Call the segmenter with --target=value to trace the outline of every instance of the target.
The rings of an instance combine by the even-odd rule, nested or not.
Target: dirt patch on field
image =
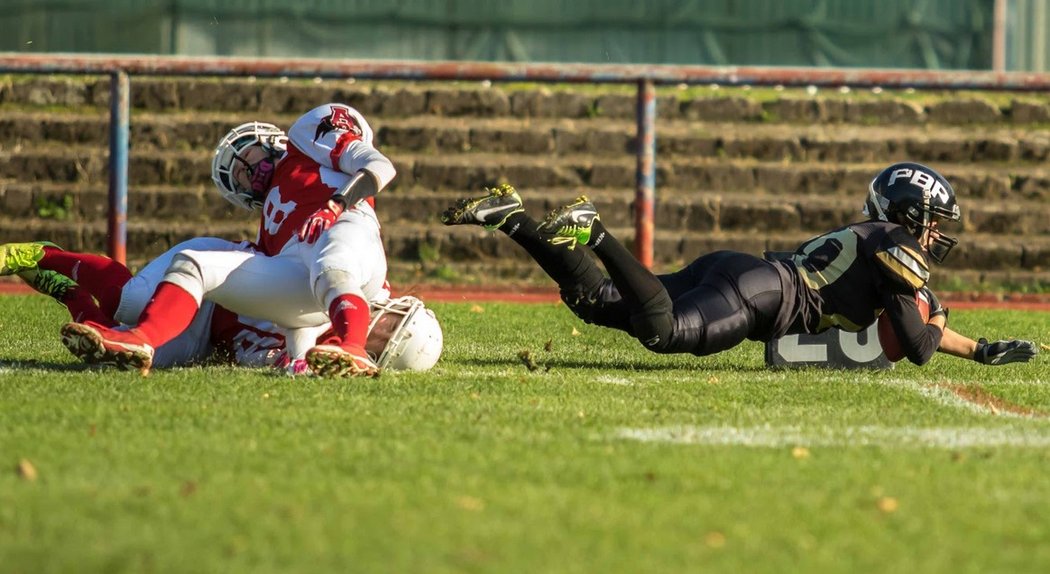
[[[948,391],[965,401],[990,411],[995,414],[1005,413],[1032,418],[1046,418],[1050,413],[1021,405],[1015,404],[987,392],[980,385],[974,384],[966,385],[962,384],[940,383],[938,387]]]

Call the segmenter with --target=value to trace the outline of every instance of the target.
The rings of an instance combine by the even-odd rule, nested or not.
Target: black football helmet
[[[888,166],[874,178],[869,187],[869,194],[862,212],[871,219],[896,223],[903,226],[922,243],[924,237],[929,231],[934,218],[957,222],[962,218],[953,188],[947,180],[933,169],[917,163],[903,162]],[[939,228],[936,237],[927,247],[930,257],[940,264],[959,240],[945,235]]]

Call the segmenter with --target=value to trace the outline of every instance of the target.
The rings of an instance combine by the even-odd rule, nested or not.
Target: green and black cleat
[[[586,196],[579,196],[573,203],[554,210],[538,225],[538,231],[553,236],[548,240],[555,245],[567,245],[568,249],[574,249],[577,244],[587,244],[591,236],[593,222],[601,219],[593,204]]]

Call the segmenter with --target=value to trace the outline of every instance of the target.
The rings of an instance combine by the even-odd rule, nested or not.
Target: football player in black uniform
[[[707,355],[731,348],[745,340],[768,341],[789,334],[817,333],[835,326],[847,331],[861,331],[886,312],[905,355],[915,364],[925,364],[937,350],[986,364],[1000,364],[1028,361],[1039,351],[1033,341],[975,341],[946,328],[947,312],[926,285],[929,278],[929,259],[941,263],[957,242],[940,231],[940,222],[961,220],[953,187],[936,171],[917,163],[897,163],[886,168],[871,182],[863,210],[868,220],[843,226],[806,241],[787,259],[769,261],[746,253],[719,251],[702,256],[678,272],[657,276],[648,270],[603,226],[593,204],[585,197],[552,212],[539,224],[524,213],[520,196],[509,184],[488,190],[486,195],[461,200],[440,215],[445,225],[474,224],[502,231],[522,246],[560,287],[561,298],[575,314],[588,323],[624,330],[653,352]],[[916,304],[917,290],[923,290],[930,303],[930,318],[924,322]],[[593,251],[609,273],[608,279],[586,251]]]

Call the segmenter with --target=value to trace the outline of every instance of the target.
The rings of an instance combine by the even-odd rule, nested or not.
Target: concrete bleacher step
[[[424,267],[459,266],[465,262],[498,261],[507,266],[529,267],[533,265],[523,250],[499,232],[490,232],[475,226],[448,227],[426,222],[397,220],[384,223],[383,235],[388,254],[394,261],[415,262]],[[1050,236],[1035,236],[1022,243],[995,234],[967,233],[945,266],[938,271],[941,282],[950,278],[971,277],[1012,278],[1016,280],[1042,280],[1050,263]],[[705,232],[659,229],[654,240],[654,255],[659,268],[671,269],[684,264],[702,254],[722,249],[731,249],[757,254],[767,251],[791,250],[811,236],[812,232],[794,231],[767,236],[744,230]],[[251,218],[229,221],[190,222],[152,219],[129,220],[127,227],[129,262],[138,267],[182,240],[197,236],[209,236],[252,240],[258,227]],[[68,249],[92,252],[104,252],[107,240],[105,221],[78,222],[39,220],[28,222],[18,219],[0,218],[0,243],[47,239]],[[612,233],[630,246],[635,233],[631,227],[610,226]]]
[[[384,238],[391,254],[400,258],[417,258],[422,250],[440,254],[449,261],[467,261],[479,258],[514,258],[527,261],[526,253],[499,232],[490,232],[476,226],[437,227],[417,222],[395,222],[384,225]],[[687,262],[702,254],[722,249],[729,249],[759,254],[765,251],[791,251],[815,233],[804,231],[786,231],[769,237],[745,230],[708,232],[657,229],[654,240],[654,257],[661,262]],[[1050,236],[1036,236],[1022,244],[995,234],[967,233],[945,265],[945,269],[960,270],[975,268],[986,270],[1007,271],[1011,270],[1038,271],[1050,267]],[[629,244],[634,236],[633,227],[608,226],[611,232]]]
[[[886,162],[901,157],[931,163],[998,162],[1037,164],[1050,157],[1050,139],[1043,130],[1001,126],[980,129],[946,126],[791,126],[779,124],[736,124],[725,122],[688,122],[682,120],[658,122],[656,144],[659,158],[752,159],[762,161]],[[470,120],[434,116],[411,118],[372,118],[378,143],[393,157],[403,153],[432,152],[436,154],[476,152],[533,155],[573,155],[633,157],[636,150],[635,127],[631,121],[590,118],[584,120],[484,118]],[[3,150],[51,143],[59,145],[92,145],[103,151],[108,147],[108,117],[101,114],[0,112],[0,142]],[[169,114],[147,113],[134,115],[130,130],[135,150],[209,150],[230,126],[249,119],[249,115],[239,118],[226,114]],[[266,119],[284,125],[294,121],[294,115]]]
[[[636,165],[633,157],[614,158],[576,155],[560,156],[478,153],[449,154],[399,154],[392,159],[399,172],[390,189],[418,187],[469,192],[507,180],[524,189],[543,187],[576,187],[594,189],[621,188],[634,182]],[[816,194],[857,198],[884,163],[768,162],[749,159],[678,158],[657,162],[657,188],[704,189],[747,193],[760,191],[794,196]],[[107,152],[96,147],[52,144],[0,151],[0,176],[24,182],[62,182],[88,185],[108,182]],[[1044,204],[1050,201],[1050,173],[1040,165],[945,163],[937,167],[950,180],[961,198]],[[129,158],[129,185],[210,185],[210,151],[187,151],[133,150]]]
[[[195,110],[240,113],[247,109],[265,115],[300,113],[321,102],[340,101],[355,106],[368,116],[403,117],[433,115],[456,117],[485,117],[634,118],[637,96],[633,86],[614,84],[584,88],[573,85],[531,85],[476,82],[377,81],[228,78],[169,78],[135,77],[131,85],[131,106],[144,111]],[[812,94],[796,88],[770,94],[769,90],[690,88],[660,87],[656,103],[658,117],[670,119],[795,123],[911,125],[919,123],[963,125],[1008,123],[1018,125],[1050,122],[1050,103],[1038,93],[1004,97],[996,94],[947,92],[920,94],[891,91],[853,91],[843,94],[827,90]],[[32,106],[107,107],[110,94],[109,78],[96,76],[0,76],[0,102]]]
[[[750,191],[734,193],[697,189],[662,188],[656,193],[655,220],[659,229],[693,232],[748,231],[763,233],[805,231],[814,233],[859,219],[861,200],[847,195],[808,194],[789,197],[772,193]],[[0,198],[3,202],[5,217],[30,219],[41,217],[74,221],[92,221],[106,218],[108,208],[108,187],[101,184],[0,182]],[[253,221],[253,215],[238,209],[223,200],[210,184],[185,186],[143,185],[129,189],[127,212],[129,222],[155,218],[158,214],[184,222],[223,222],[233,220]],[[579,195],[587,195],[595,203],[607,225],[628,227],[633,225],[634,189],[625,187],[596,190],[579,187],[521,189],[528,213],[539,221],[550,210],[570,202]],[[965,232],[996,234],[1010,233],[1028,236],[1050,236],[1050,221],[1033,202],[989,202],[977,202],[966,211]],[[388,190],[377,198],[377,208],[384,223],[404,221],[437,224],[439,214],[458,199],[478,193],[454,190],[436,191],[419,187]]]

